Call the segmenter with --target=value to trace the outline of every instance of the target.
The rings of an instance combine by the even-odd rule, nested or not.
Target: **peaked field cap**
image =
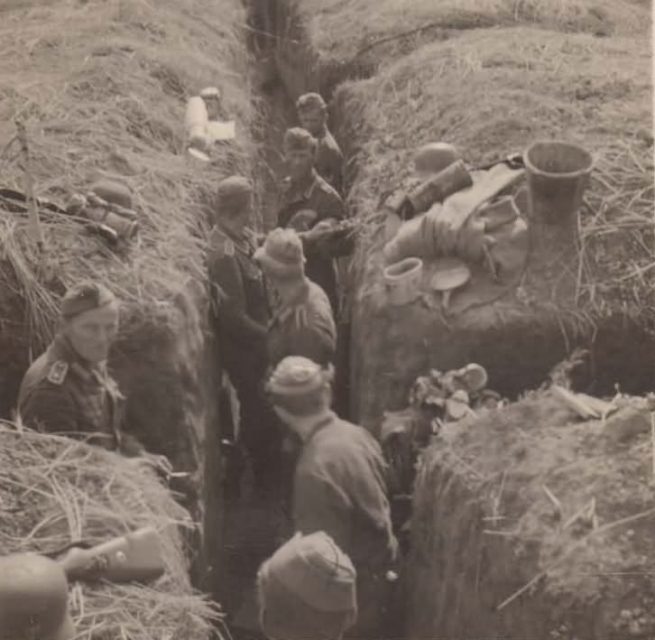
[[[301,396],[319,390],[326,382],[330,381],[330,371],[324,369],[318,364],[307,358],[300,356],[287,356],[277,366],[269,378],[267,389],[269,393],[282,396]]]
[[[68,609],[68,585],[64,569],[55,561],[34,553],[18,553],[0,557],[0,640],[13,640],[36,637],[40,640],[72,640],[75,635],[75,631]]]
[[[301,95],[296,102],[296,109],[302,111],[302,110],[325,109],[327,105],[320,94],[314,92]]]
[[[100,283],[92,282],[83,282],[75,285],[67,291],[62,300],[60,313],[62,317],[68,319],[90,310],[92,310],[104,307],[116,301],[116,296],[106,287]]]
[[[356,571],[350,559],[325,532],[320,531],[307,535],[297,534],[276,551],[261,569],[271,578],[277,581],[300,600],[318,611],[333,612],[344,612],[356,610]]]
[[[234,175],[221,180],[218,184],[216,193],[219,209],[236,210],[243,208],[249,204],[253,191],[253,186],[249,179],[242,176]]]
[[[298,127],[287,129],[284,136],[283,145],[285,151],[292,151],[315,150],[317,145],[317,140],[305,129]]]
[[[293,229],[275,228],[266,237],[263,245],[256,250],[253,257],[272,275],[281,278],[301,278],[304,274],[304,265],[305,259],[301,239]]]

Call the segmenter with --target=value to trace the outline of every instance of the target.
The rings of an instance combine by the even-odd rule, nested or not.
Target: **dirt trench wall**
[[[451,427],[423,454],[417,479],[412,522],[413,545],[409,565],[410,600],[408,638],[473,638],[486,637],[596,640],[651,637],[655,629],[652,613],[653,585],[649,568],[652,563],[653,492],[648,447],[649,412],[642,400],[632,401],[604,424],[600,421],[583,422],[547,393],[533,394],[518,403]],[[588,513],[591,500],[595,506],[593,524],[579,516]],[[562,504],[558,512],[543,486]]]
[[[150,451],[167,455],[177,471],[191,472],[191,479],[171,486],[185,496],[196,521],[203,519],[213,535],[220,529],[220,468],[217,396],[220,355],[213,350],[206,279],[207,221],[217,179],[236,173],[251,176],[254,147],[250,134],[256,118],[248,81],[248,54],[241,26],[245,21],[244,8],[233,2],[208,0],[147,2],[72,2],[57,0],[46,3],[15,3],[0,10],[0,73],[7,81],[0,91],[0,148],[5,148],[15,135],[14,118],[25,118],[36,195],[63,207],[72,192],[85,192],[93,181],[104,174],[125,181],[133,191],[140,236],[129,244],[113,248],[75,219],[41,210],[41,221],[45,242],[41,252],[30,238],[27,216],[0,207],[0,417],[8,417],[14,408],[21,375],[54,336],[59,298],[69,286],[82,279],[95,279],[109,286],[121,301],[121,331],[108,363],[127,398],[127,428],[140,438]],[[237,119],[237,139],[214,147],[211,165],[196,161],[187,154],[184,121],[186,100],[208,85],[220,88],[224,117]],[[1,186],[19,190],[24,188],[22,164],[15,148],[0,159]],[[203,569],[216,568],[219,544],[209,536]]]

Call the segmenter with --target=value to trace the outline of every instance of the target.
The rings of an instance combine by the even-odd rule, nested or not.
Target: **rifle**
[[[92,547],[87,547],[82,543],[74,543],[63,550],[64,555],[55,559],[63,568],[69,582],[105,580],[116,583],[136,582],[143,583],[155,580],[163,574],[165,570],[159,538],[154,528],[146,527]],[[48,555],[60,556],[62,551]]]

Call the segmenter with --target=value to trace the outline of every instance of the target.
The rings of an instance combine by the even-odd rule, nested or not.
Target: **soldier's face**
[[[312,170],[314,161],[314,153],[310,150],[300,150],[294,149],[292,150],[287,150],[285,154],[285,159],[289,175],[293,181],[306,177]]]
[[[302,128],[303,128],[310,132],[315,137],[322,133],[326,122],[326,115],[324,111],[319,109],[308,109],[310,110],[305,110],[298,113],[298,117]]]
[[[111,345],[116,337],[119,325],[119,312],[118,303],[113,303],[102,308],[87,311],[72,318],[65,323],[63,330],[75,350],[83,359],[93,363],[97,363],[107,359]]]

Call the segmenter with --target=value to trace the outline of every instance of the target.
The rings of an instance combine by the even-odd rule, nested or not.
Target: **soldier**
[[[342,420],[331,411],[332,391],[331,386],[332,372],[303,357],[288,357],[281,362],[270,377],[267,388],[277,416],[303,441],[302,450],[295,470],[293,494],[293,517],[296,531],[305,535],[318,531],[325,531],[352,561],[357,573],[357,584],[359,619],[350,637],[363,638],[377,638],[383,624],[382,615],[389,603],[392,588],[387,578],[391,565],[396,561],[397,543],[392,531],[386,474],[387,468],[378,442],[363,428]]]
[[[327,106],[319,93],[307,93],[299,97],[296,103],[296,109],[301,127],[307,130],[317,141],[317,147],[315,165],[317,172],[340,194],[342,193],[343,181],[343,155],[339,146],[327,126]]]
[[[289,640],[305,640],[309,639],[340,640],[345,630],[355,622],[357,613],[356,596],[356,572],[350,560],[325,532],[317,532],[304,536],[298,533],[283,545],[260,567],[257,578],[260,625],[267,637]]]
[[[325,293],[320,287],[305,276],[303,248],[299,236],[292,229],[275,229],[268,234],[263,246],[259,248],[255,254],[255,258],[260,264],[278,299],[274,315],[269,326],[267,340],[269,365],[274,368],[287,355],[302,355],[322,364],[326,364],[333,361],[336,347],[336,329],[330,304]]]
[[[256,484],[259,489],[266,488],[271,464],[270,457],[276,446],[274,431],[268,427],[271,418],[263,392],[267,363],[266,341],[269,311],[261,270],[253,258],[256,244],[254,234],[249,226],[252,222],[253,188],[245,177],[233,176],[220,181],[217,190],[217,205],[214,212],[214,228],[211,236],[208,266],[221,361],[237,393],[240,409],[240,438],[251,459]]]
[[[290,174],[284,181],[282,198],[277,221],[279,227],[291,227],[300,232],[307,257],[307,277],[321,287],[327,295],[335,312],[337,308],[336,271],[334,260],[321,243],[321,234],[334,227],[337,222],[345,218],[346,212],[343,201],[337,193],[314,169],[317,142],[306,130],[298,128],[287,129],[284,139],[285,158]]]
[[[72,435],[82,434],[91,441],[111,450],[118,450],[125,455],[145,460],[166,471],[171,471],[170,464],[164,457],[147,454],[140,442],[122,430],[125,400],[115,381],[108,373],[106,363],[110,348],[117,334],[119,325],[119,304],[113,293],[99,283],[81,283],[71,288],[63,298],[60,313],[60,327],[54,340],[45,353],[34,361],[23,378],[19,392],[18,407],[19,416],[26,425],[45,432]]]

